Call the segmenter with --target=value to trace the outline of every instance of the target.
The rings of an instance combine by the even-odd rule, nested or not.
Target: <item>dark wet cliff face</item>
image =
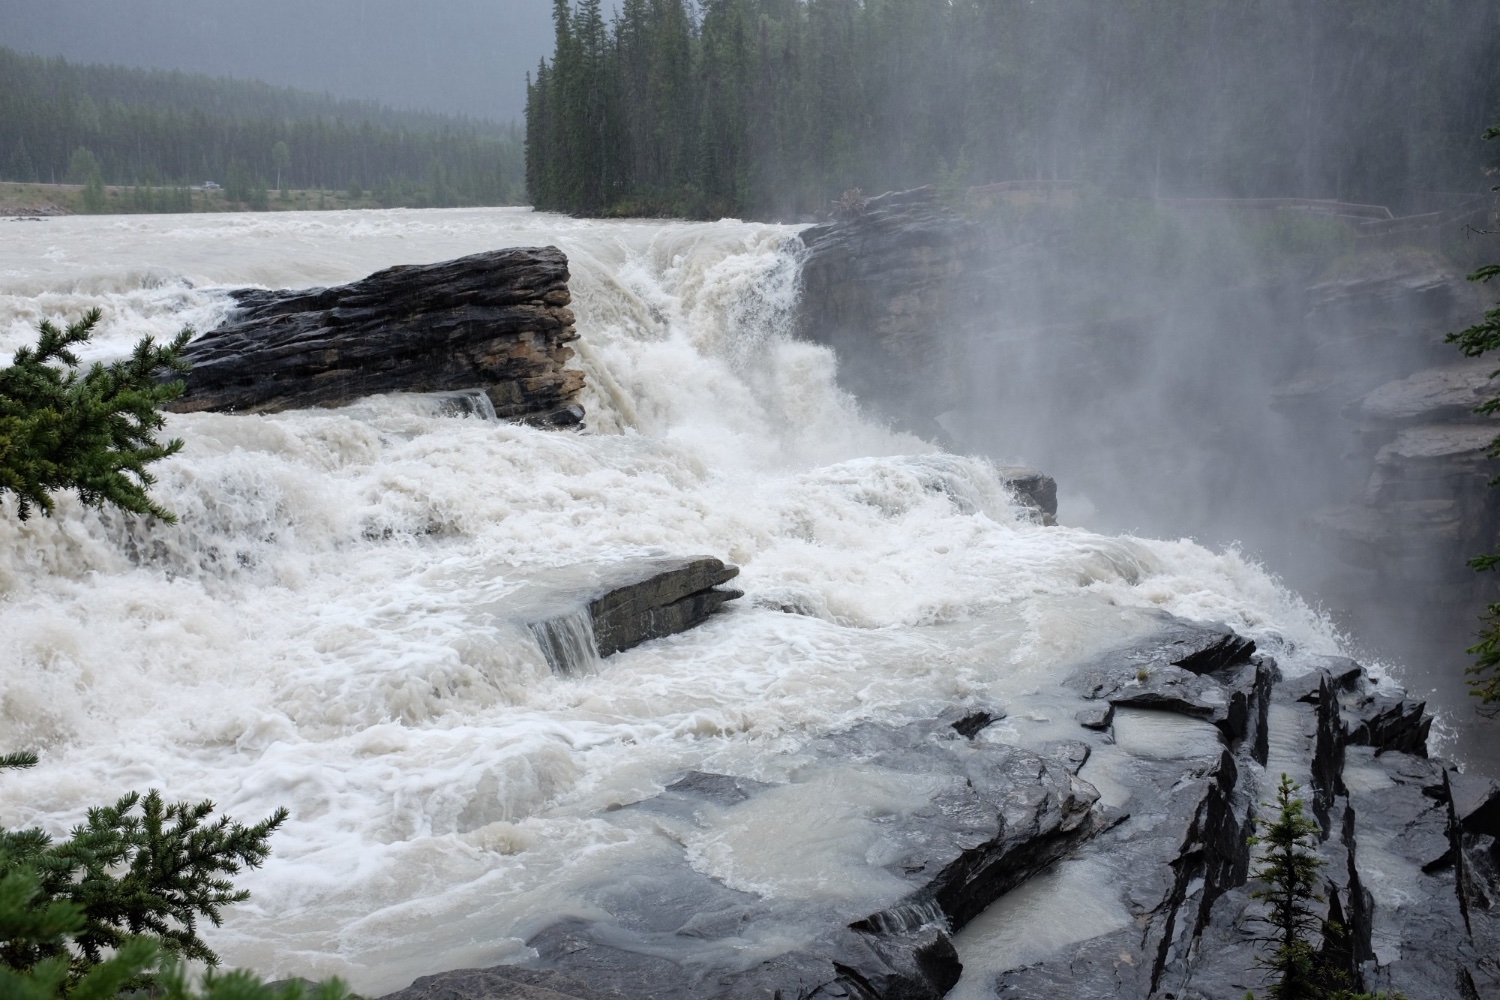
[[[837,350],[844,385],[892,422],[955,448],[1045,468],[1060,482],[1063,523],[1240,547],[1331,613],[1365,653],[1395,663],[1412,686],[1435,689],[1439,706],[1462,722],[1460,757],[1500,763],[1500,742],[1474,719],[1460,679],[1477,612],[1495,596],[1494,580],[1466,569],[1465,558],[1488,549],[1500,528],[1500,497],[1485,485],[1493,470],[1483,451],[1500,427],[1470,411],[1488,389],[1488,364],[1464,361],[1442,336],[1477,319],[1486,300],[1439,247],[1464,221],[1459,210],[1414,224],[1340,217],[1355,208],[1298,202],[1275,206],[1110,200],[1064,185],[1042,185],[949,207],[928,190],[885,196],[808,231],[800,332]]]

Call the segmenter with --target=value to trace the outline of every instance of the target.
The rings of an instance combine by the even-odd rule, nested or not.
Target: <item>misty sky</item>
[[[521,117],[524,104],[524,77],[552,47],[551,0],[251,0],[3,0],[0,4],[0,45],[35,54],[61,55],[71,60],[191,71],[256,79],[345,97],[373,99],[396,106],[467,114],[501,121]]]

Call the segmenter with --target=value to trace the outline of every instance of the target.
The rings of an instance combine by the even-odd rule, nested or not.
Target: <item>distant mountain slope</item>
[[[105,184],[184,184],[211,180],[247,194],[277,186],[342,190],[353,185],[374,192],[383,203],[411,205],[504,204],[525,199],[519,127],[453,116],[394,110],[372,102],[342,100],[262,83],[171,72],[72,64],[62,59],[27,56],[0,47],[0,180],[85,183],[94,171]]]

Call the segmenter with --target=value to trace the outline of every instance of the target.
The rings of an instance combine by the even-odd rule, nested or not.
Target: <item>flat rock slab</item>
[[[339,405],[367,395],[391,392],[425,392],[477,388],[485,390],[498,416],[551,426],[577,425],[584,416],[576,398],[583,385],[583,373],[563,367],[574,352],[566,345],[577,338],[568,287],[567,257],[555,247],[494,250],[437,264],[395,266],[348,285],[304,290],[240,290],[233,293],[238,306],[225,322],[189,345],[184,356],[192,364],[185,395],[169,407],[178,411],[223,410],[264,412],[303,407]]]
[[[1474,409],[1493,394],[1495,386],[1491,378],[1494,367],[1492,362],[1474,359],[1425,370],[1384,384],[1367,394],[1358,405],[1359,415],[1368,420],[1393,423],[1450,421],[1470,417]]]
[[[1168,711],[1210,721],[1234,744],[1249,739],[1254,759],[1265,761],[1265,721],[1271,687],[1276,677],[1275,666],[1254,656],[1255,645],[1221,624],[1170,619],[1152,636],[1099,657],[1094,662],[1077,672],[1066,684],[1088,701],[1117,706]],[[1112,716],[1110,708],[1091,706],[1080,709],[1074,718],[1087,729],[1108,730]]]
[[[741,591],[718,586],[738,575],[738,568],[711,556],[646,558],[590,567],[573,567],[569,583],[546,589],[529,599],[545,607],[525,618],[554,671],[566,674],[580,671],[598,659],[654,639],[681,632],[702,623],[726,603],[743,595]]]

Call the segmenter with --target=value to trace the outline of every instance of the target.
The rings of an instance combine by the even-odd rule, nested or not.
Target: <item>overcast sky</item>
[[[347,97],[373,99],[396,106],[467,114],[502,121],[521,117],[524,105],[524,76],[552,51],[551,0],[186,0],[0,0],[0,44],[23,52],[63,56],[71,60],[191,71],[255,79]]]

